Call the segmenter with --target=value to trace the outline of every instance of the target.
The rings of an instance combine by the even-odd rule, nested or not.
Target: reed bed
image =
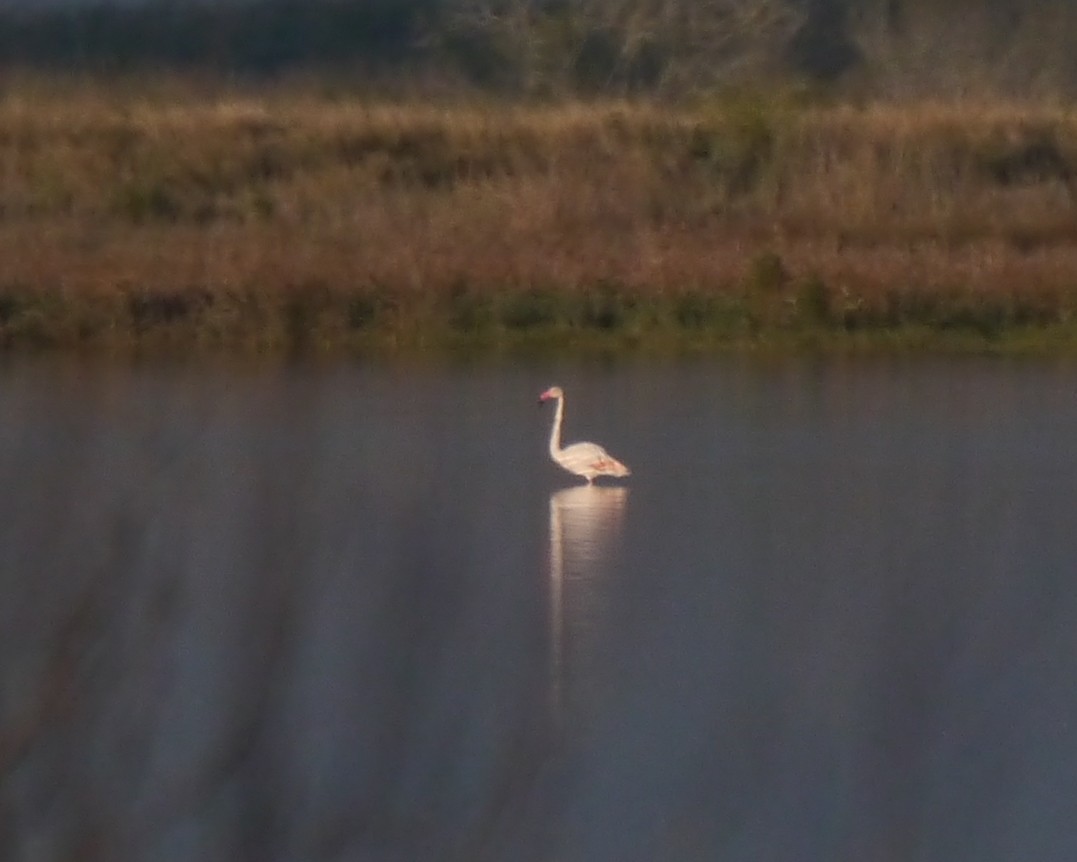
[[[906,332],[918,343],[939,335],[990,344],[1008,340],[1077,343],[1077,114],[1066,107],[1016,104],[806,105],[781,99],[738,98],[674,107],[616,101],[549,105],[377,103],[293,89],[229,95],[86,87],[7,92],[0,101],[0,345],[14,346],[243,346],[254,350],[359,348],[365,345],[494,344],[603,338],[625,343],[741,344],[867,340],[891,341]]]

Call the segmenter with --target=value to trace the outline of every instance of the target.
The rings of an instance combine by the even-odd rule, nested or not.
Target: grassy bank
[[[224,99],[177,87],[122,89],[87,85],[14,88],[0,99],[0,340],[5,347],[238,348],[263,351],[594,342],[622,345],[951,345],[1071,348],[1077,339],[1077,111],[1029,105],[805,106],[789,100],[733,99],[673,109],[625,102],[550,106],[375,104],[292,88]]]

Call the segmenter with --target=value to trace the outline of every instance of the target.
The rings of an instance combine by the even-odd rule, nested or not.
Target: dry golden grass
[[[105,340],[184,325],[215,341],[250,336],[272,343],[297,339],[303,327],[331,341],[377,317],[381,326],[418,328],[449,315],[464,329],[482,323],[579,321],[579,314],[523,307],[538,294],[617,296],[620,323],[640,329],[671,316],[654,304],[691,296],[737,306],[752,326],[784,320],[807,288],[824,322],[839,325],[949,321],[942,307],[986,305],[1005,322],[1068,323],[1077,270],[1077,113],[1061,107],[1016,105],[803,106],[744,100],[677,109],[620,102],[547,106],[388,104],[333,99],[297,89],[217,97],[178,87],[112,90],[88,83],[82,87],[12,90],[0,100],[0,334],[9,343],[28,331],[47,341]],[[759,288],[783,299],[760,304],[744,297]],[[780,263],[771,275],[760,275],[759,261],[771,255]]]

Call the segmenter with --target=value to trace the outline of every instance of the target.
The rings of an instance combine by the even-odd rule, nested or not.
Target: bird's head
[[[561,388],[557,386],[552,386],[539,396],[539,405],[549,400],[563,398],[563,392]]]

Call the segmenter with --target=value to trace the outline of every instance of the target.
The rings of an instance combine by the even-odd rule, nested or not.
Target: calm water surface
[[[341,366],[270,369],[10,363],[0,373],[0,860],[524,860],[850,860],[1074,860],[1077,849],[1077,365],[989,360],[486,365],[474,367]],[[583,488],[546,458],[550,410],[536,407],[538,392],[555,382],[567,389],[566,439],[595,439],[635,471],[623,484]]]

